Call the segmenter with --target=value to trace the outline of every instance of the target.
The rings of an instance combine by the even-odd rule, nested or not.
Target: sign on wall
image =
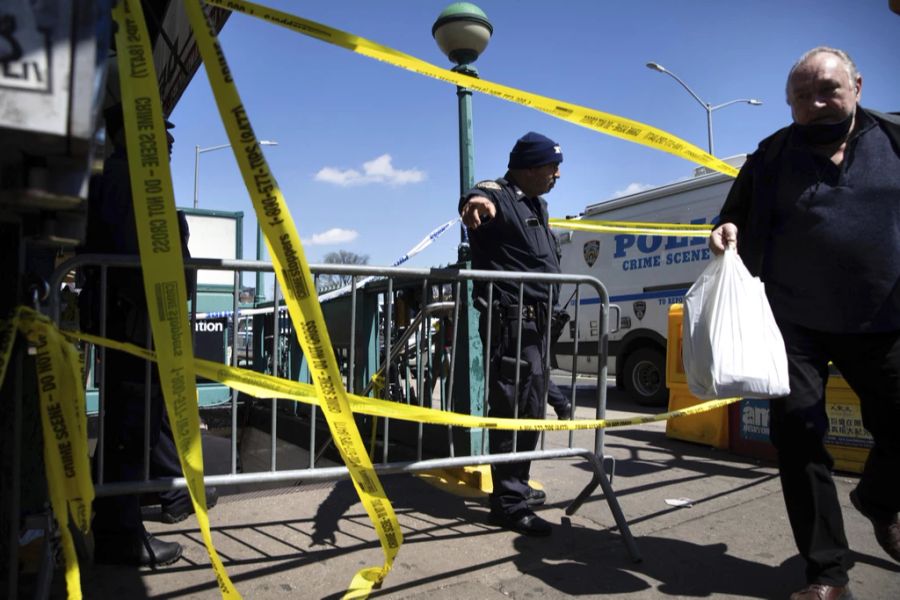
[[[190,232],[190,236],[188,245],[192,258],[237,259],[240,246],[240,230],[242,219],[242,213],[214,213],[209,214],[197,213],[185,209]],[[232,286],[234,282],[234,271],[200,270],[197,276],[197,283],[199,291],[208,286]]]

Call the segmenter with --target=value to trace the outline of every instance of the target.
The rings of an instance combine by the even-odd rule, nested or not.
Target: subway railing
[[[515,286],[522,301],[524,285],[543,284],[556,291],[564,284],[574,285],[575,330],[580,319],[589,318],[600,324],[594,403],[596,419],[605,418],[607,382],[606,355],[610,308],[606,289],[600,281],[588,276],[485,271],[450,268],[425,269],[326,264],[310,266],[316,280],[342,278],[348,284],[321,304],[347,390],[351,393],[466,414],[485,414],[490,399],[487,390],[491,367],[478,340],[477,319],[470,318],[471,288],[477,282],[484,286],[488,307],[497,296],[496,283]],[[536,450],[511,452],[491,455],[484,430],[455,426],[372,418],[358,415],[357,421],[378,473],[409,473],[477,465],[577,457],[587,461],[593,476],[566,510],[572,515],[599,485],[632,558],[639,560],[639,553],[615,495],[605,464],[613,462],[603,454],[604,431],[597,428],[591,447],[575,446],[573,431],[545,431]],[[214,414],[215,434],[229,440],[230,472],[205,476],[205,484],[219,486],[326,481],[349,478],[348,469],[325,459],[331,447],[330,435],[318,407],[279,399],[257,400],[231,390],[227,401],[203,413]],[[222,340],[230,349],[224,353],[234,367],[241,365],[293,380],[310,381],[309,372],[274,281],[274,300],[266,305],[244,306],[238,301],[244,273],[272,272],[271,263],[235,260],[193,259],[186,262],[186,269],[234,272],[231,309],[211,315],[191,311],[196,324],[211,316],[227,323]],[[109,350],[99,346],[88,368],[97,391],[94,463],[96,496],[143,493],[187,487],[184,478],[151,478],[149,418],[144,425],[143,477],[133,481],[109,481],[104,472],[104,448],[107,436],[108,391],[117,373],[103,372]],[[139,269],[139,257],[96,255],[79,255],[61,264],[51,277],[46,309],[58,324],[85,268],[99,275],[99,335],[106,336],[106,322],[116,317],[106,295],[112,269]],[[248,469],[240,459],[239,439],[245,427],[264,428],[270,437],[269,459],[265,468]],[[305,468],[279,466],[277,443],[281,439],[306,449]],[[149,415],[154,401],[148,363],[142,392],[145,415]],[[550,319],[544,319],[546,345],[541,353],[549,369],[551,357]],[[576,406],[576,374],[571,372],[570,401]],[[578,301],[583,291],[601,302],[584,305]],[[486,334],[489,347],[494,312],[488,310]],[[556,301],[552,294],[543,310],[549,316]],[[521,325],[518,321],[517,352],[521,353]],[[579,349],[575,338],[573,352],[577,357]],[[549,390],[543,389],[545,408]],[[245,418],[250,411],[258,418]]]

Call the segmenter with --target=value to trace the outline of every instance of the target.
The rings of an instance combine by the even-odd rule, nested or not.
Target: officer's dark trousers
[[[489,416],[497,417],[544,418],[544,399],[547,376],[543,351],[544,339],[535,321],[522,321],[521,361],[518,366],[519,386],[516,395],[516,334],[517,322],[513,320],[499,322],[495,314],[491,348],[489,391]],[[490,497],[491,510],[495,512],[510,515],[528,509],[524,499],[528,489],[530,461],[492,465],[493,492]],[[489,435],[491,453],[496,454],[516,451],[531,451],[536,447],[539,436],[538,432],[492,430]],[[482,314],[480,330],[482,342],[486,344],[486,316]]]
[[[166,415],[156,367],[152,367],[148,381],[145,361],[136,357],[107,349],[105,371],[105,401],[103,482],[108,483],[122,481],[139,481],[145,479],[144,458],[145,446],[149,451],[149,478],[181,476],[181,469],[170,426]],[[97,498],[93,504],[96,515],[93,525],[98,534],[128,536],[141,535],[144,531],[138,494],[130,494]],[[107,337],[146,347],[148,340],[146,310],[142,302],[127,302],[134,294],[117,293],[113,291],[110,295],[111,314],[116,316],[107,320]],[[165,505],[190,503],[185,489],[160,493],[160,499]],[[150,413],[145,437],[145,411]],[[149,380],[149,405],[145,402]],[[95,473],[100,466],[95,455]]]
[[[564,395],[558,386],[548,376],[548,389],[547,404],[552,407],[558,414],[565,409],[570,403],[570,399]]]
[[[825,407],[825,388],[828,376],[828,360],[832,361],[860,399],[863,423],[875,440],[857,489],[860,499],[869,510],[887,516],[900,512],[900,332],[881,334],[838,334],[818,332],[781,321],[779,325],[784,337],[788,356],[791,393],[787,398],[772,400],[772,438],[778,452],[780,474],[786,507],[798,550],[807,563],[806,574],[808,582],[844,586],[848,581],[848,548],[837,491],[830,472],[834,462],[823,444],[829,425]]]
[[[157,388],[151,392],[149,438],[145,443],[144,420],[144,384],[131,381],[121,381],[107,384],[105,397],[106,411],[104,426],[104,449],[103,482],[108,483],[123,481],[139,481],[144,479],[144,447],[148,443],[151,454],[160,437],[162,417],[162,397]],[[141,516],[139,495],[130,494],[96,498],[94,505],[96,515],[94,526],[98,533],[125,535],[141,534],[144,530]],[[106,374],[107,378],[116,377],[114,372]],[[99,462],[95,461],[95,470],[99,468]]]
[[[150,459],[150,475],[152,479],[182,477],[183,473],[173,435],[167,414],[163,414],[159,437],[151,452]],[[185,488],[179,488],[158,493],[161,508],[175,514],[193,510],[189,493]]]

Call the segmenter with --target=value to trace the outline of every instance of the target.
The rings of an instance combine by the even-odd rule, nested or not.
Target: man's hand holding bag
[[[787,359],[783,340],[767,300],[762,282],[750,274],[734,250],[728,249],[709,264],[685,296],[683,311],[683,361],[690,392],[702,399],[738,397],[749,398],[774,398],[786,396],[789,392]]]

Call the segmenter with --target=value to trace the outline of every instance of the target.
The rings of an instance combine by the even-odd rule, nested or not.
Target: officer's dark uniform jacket
[[[103,173],[92,176],[89,188],[87,231],[86,242],[77,252],[116,255],[139,255],[139,251],[127,159],[124,148],[117,148],[104,162]],[[142,270],[135,268],[110,268],[108,274],[109,313],[116,316],[107,332],[108,338],[140,344],[146,335],[147,313]],[[90,333],[99,334],[100,274],[98,267],[89,267],[85,272],[86,278],[80,298],[81,329]],[[177,214],[181,249],[184,260],[191,258],[188,246],[189,226],[184,211],[178,210]],[[144,381],[144,360],[134,357],[121,357],[135,366],[136,380]],[[188,298],[192,297],[196,282],[196,271],[185,270],[186,291]],[[118,372],[120,377],[126,373]]]
[[[496,208],[496,216],[476,229],[468,231],[472,253],[472,265],[474,269],[515,271],[534,273],[560,273],[557,242],[548,225],[548,214],[546,201],[541,197],[529,198],[512,182],[505,178],[480,182],[462,197],[459,204],[459,212],[471,196],[481,196],[490,200]],[[527,305],[546,305],[550,289],[546,284],[526,283],[523,288],[523,302]],[[500,281],[495,283],[493,299],[503,305],[513,305],[518,303],[518,283]],[[487,300],[486,283],[475,283],[475,296]]]

